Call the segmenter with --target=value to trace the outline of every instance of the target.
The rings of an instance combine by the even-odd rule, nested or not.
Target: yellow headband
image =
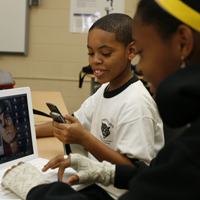
[[[155,0],[156,3],[166,11],[173,16],[185,24],[189,26],[195,30],[199,32],[200,32],[200,13],[193,9],[183,2],[179,0]]]

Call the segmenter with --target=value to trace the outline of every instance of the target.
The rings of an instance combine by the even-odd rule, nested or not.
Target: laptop
[[[48,159],[38,158],[38,152],[36,138],[34,122],[31,94],[29,86],[22,88],[10,89],[4,90],[0,90],[0,184],[2,180],[2,177],[6,170],[10,168],[11,166],[16,165],[20,162],[28,162],[32,164],[37,167],[40,171],[43,167],[48,161]],[[21,199],[9,190],[1,186],[0,187],[0,199]],[[43,174],[52,182],[58,181],[57,174],[58,169],[53,170],[49,169],[48,171]],[[63,181],[66,181],[68,177],[69,177],[76,173],[72,168],[67,168],[63,177]],[[72,186],[77,191],[84,188],[90,184],[80,184]]]

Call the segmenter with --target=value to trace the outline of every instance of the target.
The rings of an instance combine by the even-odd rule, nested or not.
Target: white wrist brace
[[[26,199],[26,197],[29,191],[34,187],[41,184],[50,183],[50,181],[46,179],[45,178],[43,174],[35,167],[32,165],[28,163],[24,163],[22,164],[17,166],[9,171],[3,179],[2,183],[8,188],[16,194],[23,199]]]
[[[100,162],[94,161],[90,159],[85,157],[78,154],[70,154],[71,156],[71,167],[78,172],[77,173],[76,175],[79,177],[79,183],[83,183],[86,182],[88,183],[93,182],[97,182],[102,184],[106,186],[111,185],[109,184],[114,184],[115,170],[115,165],[112,164],[106,161]]]

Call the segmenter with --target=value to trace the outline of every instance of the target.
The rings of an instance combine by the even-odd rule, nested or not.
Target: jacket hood
[[[194,121],[200,114],[200,64],[196,64],[191,66],[187,66],[186,68],[180,69],[169,75],[159,86],[157,90],[156,97],[156,103],[157,103],[161,118],[162,118],[164,123],[165,123],[170,127],[177,128],[185,125]]]

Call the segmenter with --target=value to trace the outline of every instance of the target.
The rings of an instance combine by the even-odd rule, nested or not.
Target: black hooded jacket
[[[130,199],[139,200],[144,200],[148,199],[157,200],[177,200],[200,199],[200,121],[200,65],[193,65],[177,71],[167,77],[160,85],[157,91],[156,100],[161,117],[166,124],[170,127],[179,127],[188,124],[188,127],[181,136],[167,144],[159,153],[156,158],[152,161],[149,167],[145,166],[142,162],[137,162],[137,168],[131,168],[130,170],[122,169],[127,167],[117,165],[116,176],[116,181],[115,185],[119,187],[123,185],[120,181],[120,176],[125,172],[127,173],[127,177],[122,178],[127,180],[132,170],[132,178],[128,184],[129,192],[120,198],[120,200]]]

